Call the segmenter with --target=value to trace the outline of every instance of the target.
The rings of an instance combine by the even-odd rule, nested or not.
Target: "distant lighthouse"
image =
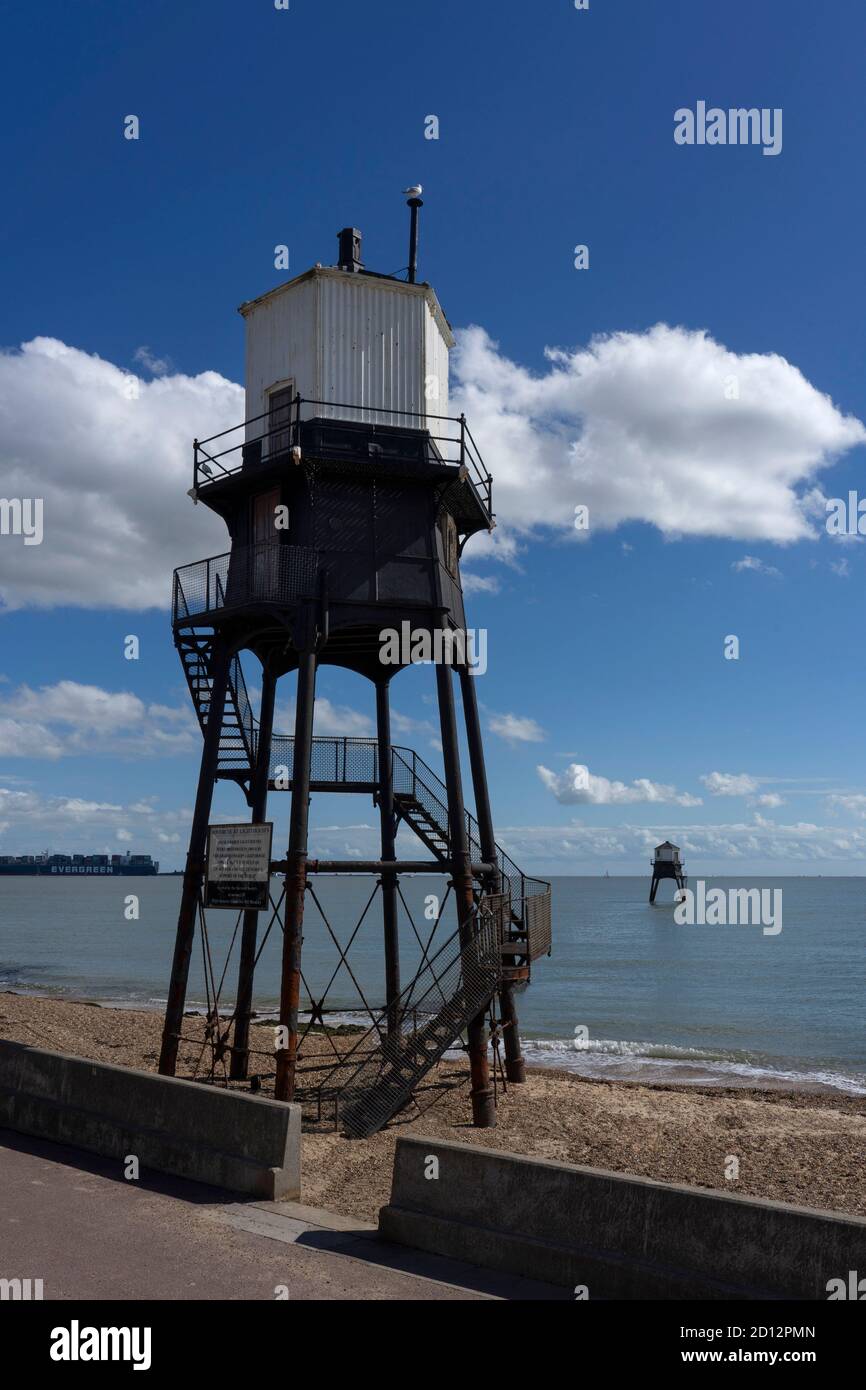
[[[653,872],[649,898],[650,905],[655,902],[658,884],[662,879],[671,878],[675,880],[678,889],[684,889],[686,884],[685,867],[681,859],[680,848],[667,840],[654,849]]]

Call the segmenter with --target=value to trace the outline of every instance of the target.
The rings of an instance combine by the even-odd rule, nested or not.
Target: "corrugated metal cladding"
[[[310,278],[254,306],[246,319],[246,414],[249,421],[268,412],[268,392],[276,386],[290,382],[294,390],[309,398],[318,396],[321,385],[318,374],[317,283],[315,278]],[[255,439],[261,432],[261,423],[248,427],[248,436]]]
[[[449,348],[443,336],[438,322],[429,304],[424,302],[426,347],[425,380],[429,385],[430,378],[434,378],[432,391],[427,388],[427,407],[432,415],[447,416],[449,412]]]
[[[304,398],[334,402],[334,408],[318,411],[305,406],[304,416],[320,413],[330,417],[389,423],[384,411],[445,415],[448,409],[448,343],[424,292],[398,288],[384,280],[324,271],[255,304],[247,315],[247,417],[266,413],[270,389],[289,380]],[[390,424],[411,423],[395,418]],[[439,428],[431,421],[432,434]]]
[[[420,415],[425,413],[425,377],[428,371],[426,320],[429,311],[425,298],[361,276],[342,276],[338,278],[324,277],[320,280],[320,309],[323,395],[326,400],[370,408],[332,413],[343,418],[388,423],[387,418],[376,411],[397,411]]]

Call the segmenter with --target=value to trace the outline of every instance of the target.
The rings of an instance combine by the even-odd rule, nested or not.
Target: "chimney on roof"
[[[356,227],[343,228],[338,234],[339,250],[338,266],[341,270],[356,273],[363,269],[361,258],[361,248],[362,238],[361,233]]]

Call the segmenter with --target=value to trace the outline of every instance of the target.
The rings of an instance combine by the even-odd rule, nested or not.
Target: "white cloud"
[[[199,751],[202,741],[192,704],[180,706],[147,704],[129,691],[107,691],[101,687],[66,680],[34,689],[24,684],[0,696],[0,757],[54,759],[85,753],[110,753],[132,759]],[[321,695],[317,696],[313,730],[319,735],[345,735],[349,738],[375,738],[375,721],[367,714]],[[396,735],[417,735],[435,741],[436,728],[430,720],[418,719],[391,710],[392,729]],[[295,728],[295,701],[278,707],[274,730],[279,734],[291,734]],[[153,815],[153,805],[138,801],[131,809],[140,815]]]
[[[589,505],[591,529],[605,529],[633,519],[649,522],[668,536],[709,535],[784,542],[817,533],[820,492],[814,483],[821,470],[866,437],[862,423],[840,411],[793,366],[777,355],[731,353],[705,333],[659,325],[643,333],[614,333],[573,352],[548,351],[549,370],[537,376],[505,358],[481,327],[462,331],[456,356],[455,410],[466,408],[475,434],[495,467],[497,512],[504,526],[473,543],[472,557],[516,564],[520,535],[551,525],[573,536],[574,505]],[[148,380],[55,339],[38,336],[18,350],[0,353],[0,405],[5,495],[43,498],[45,535],[42,545],[9,544],[0,548],[0,603],[9,607],[69,605],[138,609],[167,605],[172,568],[229,547],[224,525],[202,505],[194,513],[185,493],[191,484],[190,439],[227,429],[244,418],[243,389],[214,371],[192,377],[170,371],[170,362],[142,346],[136,358],[158,376]],[[740,399],[725,399],[725,381],[736,375]],[[490,579],[473,575],[468,585],[492,593]]]
[[[136,349],[133,355],[133,360],[140,364],[153,375],[160,377],[168,374],[171,370],[172,364],[170,358],[161,358],[152,353],[148,346],[142,345]]]
[[[866,430],[859,420],[845,416],[792,365],[776,354],[738,354],[717,343],[708,333],[660,324],[643,333],[613,333],[572,352],[548,349],[549,370],[537,375],[507,359],[481,327],[470,327],[457,335],[455,406],[467,412],[475,436],[494,469],[497,514],[508,526],[524,534],[547,524],[573,532],[574,507],[588,505],[591,529],[610,529],[626,521],[647,521],[668,536],[695,535],[787,542],[815,534],[815,478],[840,455],[866,440]],[[726,399],[726,382],[736,376],[740,399]]]
[[[579,820],[554,826],[498,827],[497,839],[522,868],[534,868],[543,873],[569,873],[580,867],[598,873],[605,867],[627,873],[644,870],[648,876],[651,851],[664,838],[672,839],[683,851],[687,869],[693,879],[703,874],[711,863],[724,864],[724,873],[749,873],[748,863],[778,863],[783,869],[832,862],[862,865],[866,857],[866,828],[840,830],[839,826],[824,826],[806,822],[780,824],[758,817],[756,821],[709,825],[667,822],[650,827],[625,824],[598,827]]]
[[[417,735],[430,739],[437,737],[436,728],[432,722],[426,719],[422,720],[407,716],[392,708],[391,713],[392,732],[398,735],[407,737]]]
[[[759,780],[754,777],[744,773],[739,774],[725,773],[715,771],[699,779],[712,796],[741,796],[753,794],[759,790]]]
[[[62,680],[53,685],[34,689],[24,684],[0,699],[0,756],[56,759],[63,756],[87,753],[113,753],[131,757],[149,757],[162,754],[171,755],[192,751],[198,746],[198,729],[192,709],[179,709],[158,705],[147,705],[130,692],[114,692],[68,680]]]
[[[866,795],[851,793],[831,793],[826,798],[827,805],[834,811],[838,809],[857,816],[866,820]]]
[[[708,872],[710,863],[726,866],[724,872],[748,873],[749,862],[778,863],[781,868],[839,863],[863,867],[866,856],[866,826],[862,825],[866,796],[851,797],[851,810],[862,818],[852,826],[826,825],[804,822],[781,825],[758,816],[753,820],[710,825],[666,821],[651,826],[626,823],[599,827],[577,819],[559,825],[497,826],[497,839],[523,869],[544,873],[599,872],[605,867],[628,873],[648,873],[652,848],[667,837],[682,848],[691,877]],[[162,808],[155,797],[125,805],[63,796],[44,796],[36,792],[0,785],[0,853],[32,853],[36,845],[66,852],[108,852],[119,840],[163,859],[165,869],[182,860],[192,813],[190,807]],[[321,858],[377,857],[379,827],[367,821],[355,824],[314,826],[311,830],[311,854]],[[398,853],[403,857],[417,857],[417,839],[402,825],[398,833]],[[218,820],[244,822],[244,816],[219,810]],[[126,832],[133,838],[127,841],[118,832]]]
[[[26,546],[13,537],[0,547],[0,605],[11,607],[61,604],[138,609],[169,604],[172,568],[229,548],[225,525],[203,505],[195,509],[185,494],[192,483],[191,440],[233,426],[244,417],[243,389],[212,371],[192,377],[177,374],[144,381],[106,361],[50,338],[36,338],[17,351],[0,353],[0,417],[4,495],[44,499],[44,540],[40,546]]]
[[[134,803],[126,806],[76,797],[43,795],[33,790],[22,791],[0,784],[0,853],[33,853],[35,848],[48,847],[60,852],[108,852],[119,843],[133,845],[142,852],[154,852],[160,844],[181,844],[186,842],[191,815],[190,808],[163,809],[152,799],[147,803]]]
[[[89,821],[92,817],[113,816],[117,813],[122,811],[122,807],[113,803],[89,801],[79,797],[59,798],[57,805],[58,811],[74,821]]]
[[[358,738],[376,738],[375,720],[369,715],[350,706],[335,703],[325,696],[316,696],[314,710],[314,736],[342,736]],[[392,734],[399,737],[420,736],[430,739],[436,736],[436,727],[428,720],[412,718],[391,707]],[[293,699],[278,707],[275,717],[275,732],[283,734],[293,733],[295,720],[295,703]],[[258,698],[258,691],[250,690],[251,697]]]
[[[464,595],[475,593],[484,593],[497,594],[501,588],[498,578],[494,576],[483,576],[470,572],[461,569],[461,582]]]
[[[646,803],[672,803],[689,807],[702,804],[701,799],[686,793],[680,793],[671,785],[655,783],[646,778],[636,778],[629,784],[592,774],[585,765],[570,764],[562,774],[557,774],[542,765],[536,769],[543,783],[561,804],[583,804],[596,805]]]
[[[767,564],[756,557],[747,555],[739,560],[732,563],[730,568],[735,572],[744,572],[751,571],[768,577],[781,578],[781,571],[777,568]]]
[[[0,756],[9,757],[26,757],[54,759],[61,756],[64,750],[62,742],[40,723],[8,718],[0,715]]]
[[[755,798],[751,804],[763,807],[769,809],[775,809],[785,804],[782,796],[777,793],[764,793]]]
[[[489,719],[489,727],[493,733],[510,743],[533,742],[545,741],[545,732],[536,721],[530,717],[507,714],[492,714]]]
[[[110,733],[133,724],[144,717],[146,707],[137,696],[124,692],[112,693],[95,686],[85,685],[69,680],[62,680],[53,685],[34,690],[26,685],[20,686],[14,694],[3,699],[2,707],[5,712],[51,723],[67,724],[78,729]]]
[[[314,714],[314,731],[316,735],[334,735],[354,737],[371,737],[375,731],[372,719],[366,715],[347,706],[337,705],[324,697],[317,697],[315,701]],[[294,708],[291,727],[294,728]]]
[[[375,724],[371,717],[349,706],[336,704],[324,696],[316,696],[314,708],[314,736],[341,736],[367,738],[375,736]],[[295,725],[295,701],[291,700],[277,708],[274,721],[274,731],[284,734],[293,734]]]

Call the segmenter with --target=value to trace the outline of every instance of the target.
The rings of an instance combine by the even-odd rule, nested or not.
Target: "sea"
[[[599,1079],[690,1084],[818,1089],[866,1096],[866,877],[707,878],[707,887],[781,889],[782,931],[769,935],[759,926],[676,925],[671,883],[662,883],[656,905],[648,905],[649,877],[556,877],[553,884],[553,951],[533,965],[531,984],[517,997],[526,1060]],[[0,878],[0,989],[160,1011],[164,1008],[181,887],[179,875],[141,879]],[[305,990],[319,997],[336,969],[328,1000],[336,1022],[363,1022],[359,991],[372,1006],[382,1006],[382,926],[378,897],[368,904],[371,880],[347,876],[316,880],[315,899],[308,896],[303,951]],[[405,981],[417,966],[443,880],[418,876],[403,878],[400,948]],[[209,910],[208,935],[215,979],[225,973],[221,997],[231,1005],[238,951],[237,912]],[[270,1015],[278,1002],[281,934],[262,913],[255,1008]],[[203,1010],[207,1000],[201,942],[197,937],[186,1007]],[[451,904],[445,902],[437,943],[454,927]],[[337,952],[353,937],[348,969]]]

